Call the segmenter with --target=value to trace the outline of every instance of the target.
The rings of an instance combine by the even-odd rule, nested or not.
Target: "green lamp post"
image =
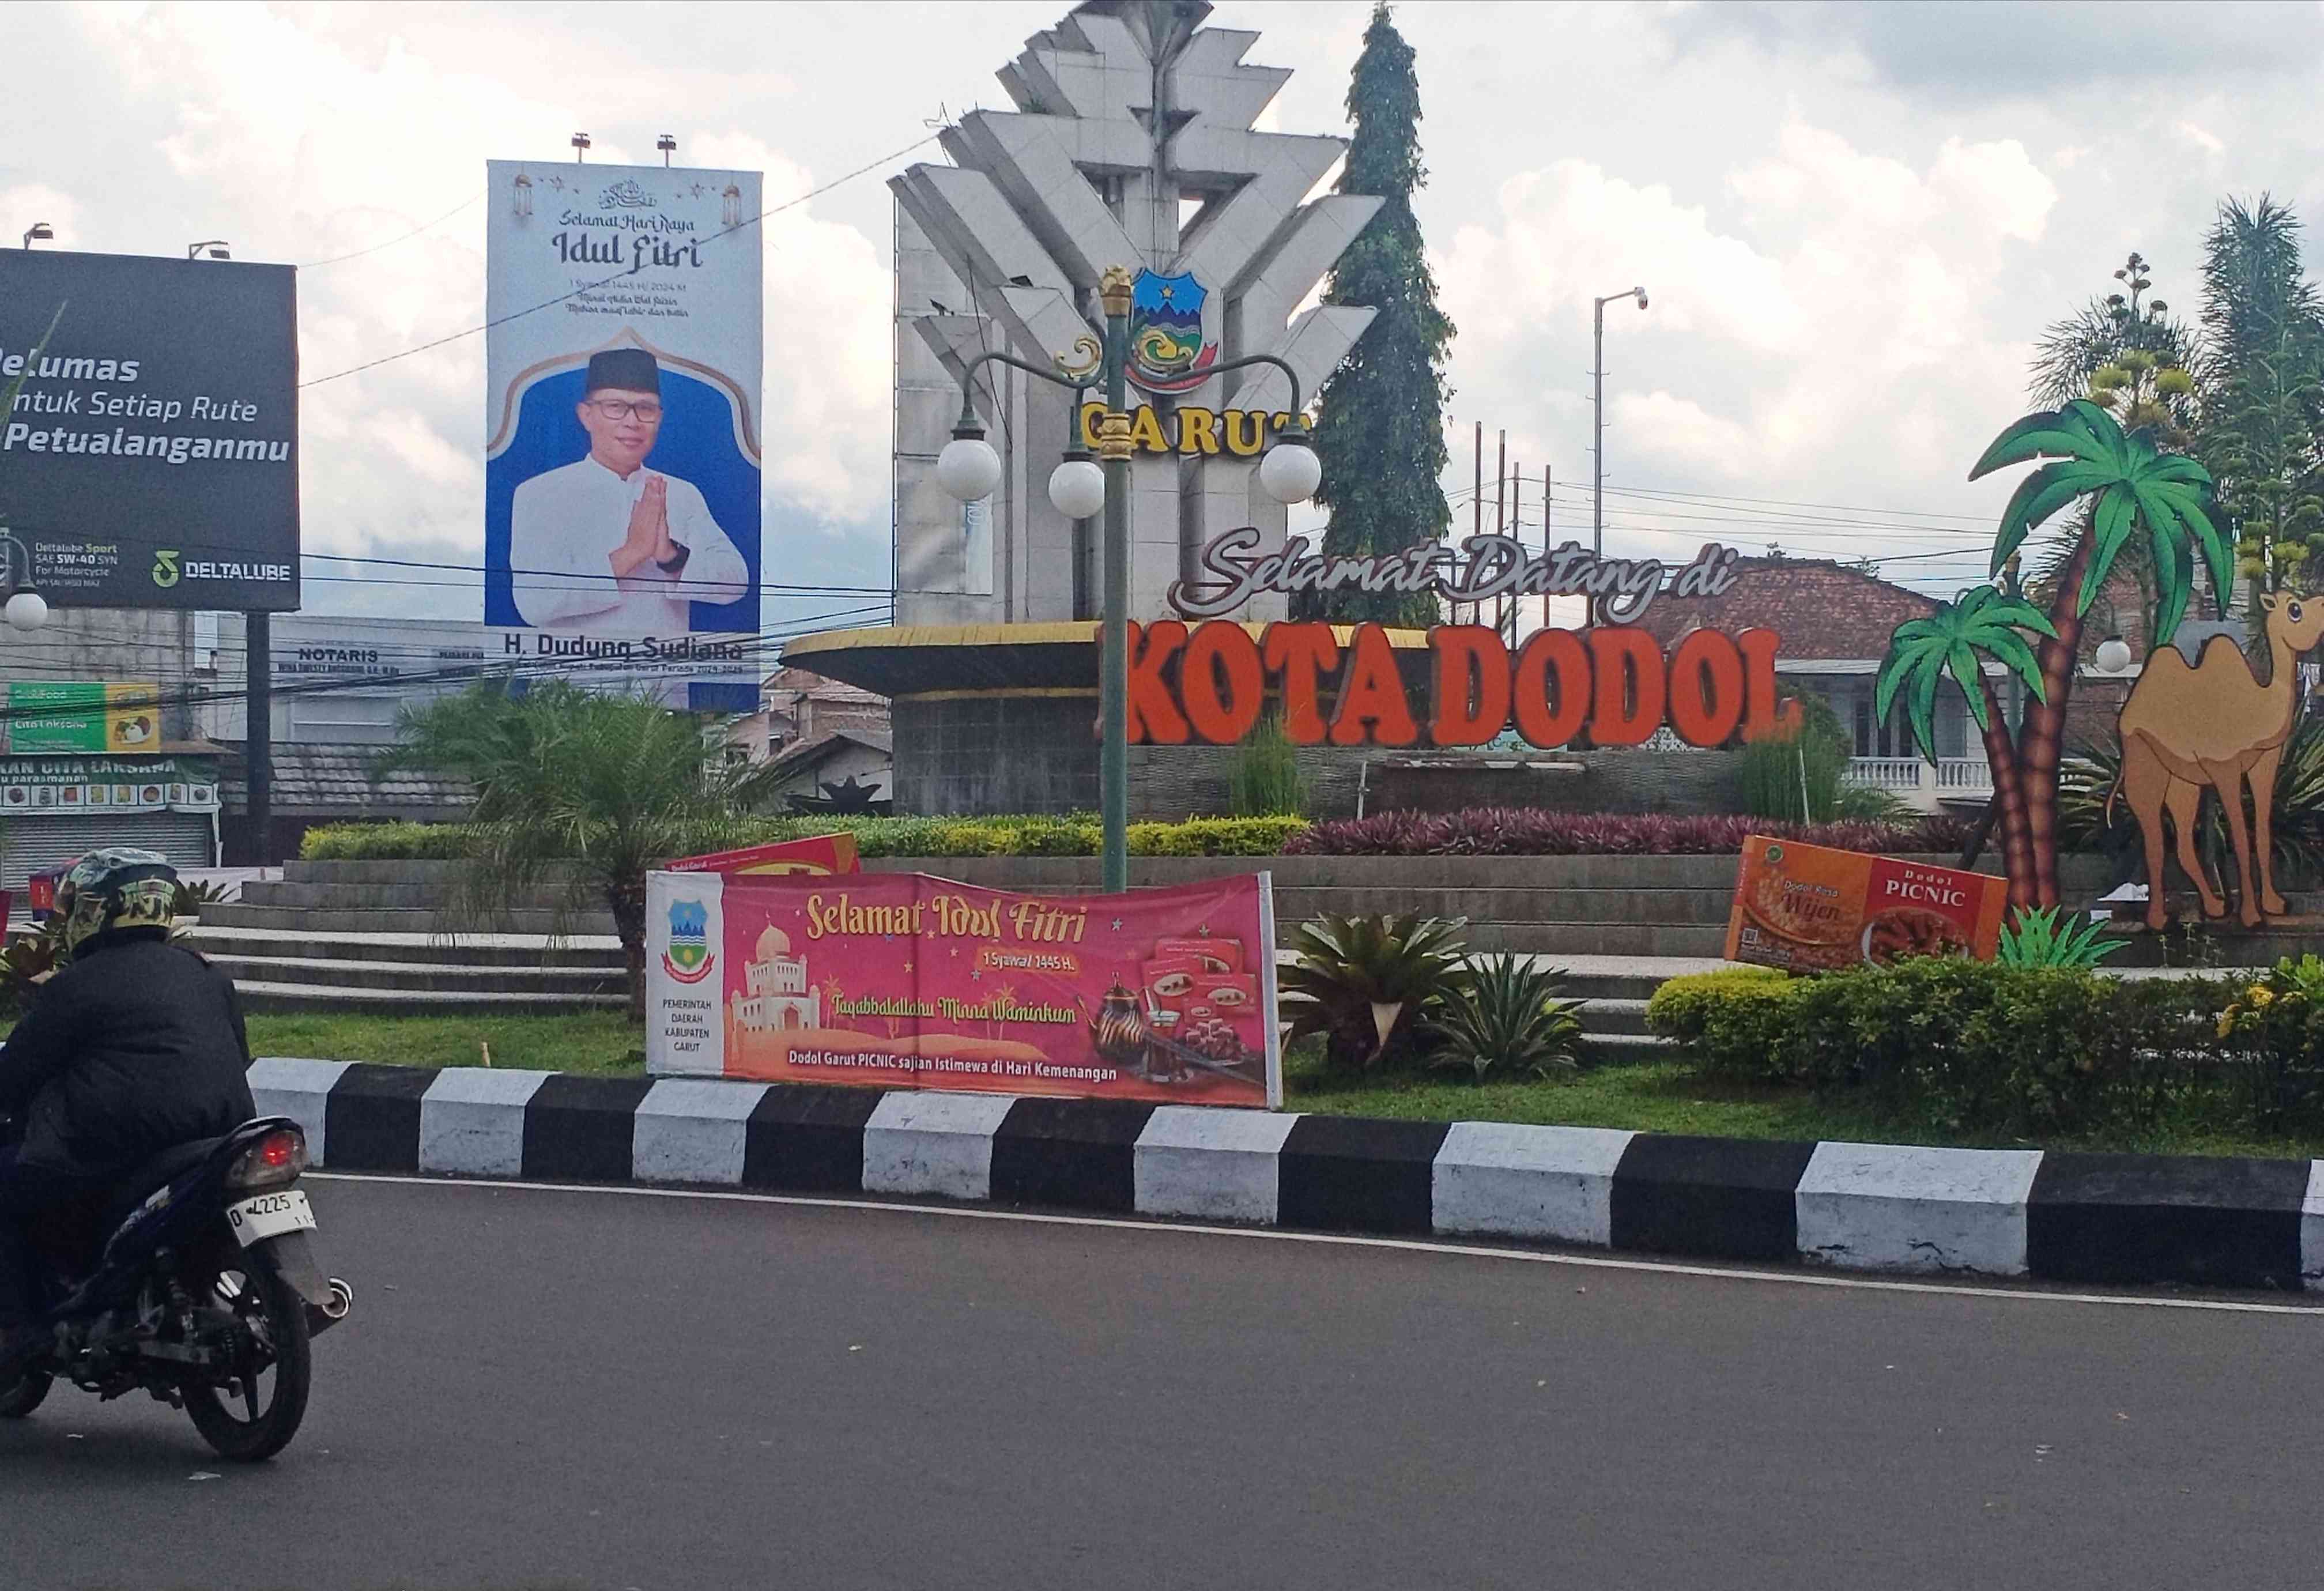
[[[1083,443],[1079,401],[1072,406],[1069,449],[1047,483],[1053,505],[1070,519],[1084,520],[1103,510],[1104,592],[1101,627],[1100,706],[1103,889],[1115,893],[1127,888],[1127,667],[1131,434],[1127,381],[1133,272],[1116,265],[1104,270],[1098,288],[1106,322],[1103,344],[1084,338],[1074,348],[1089,363],[1070,367],[1061,355],[1051,370],[997,351],[980,354],[962,372],[962,413],[936,466],[938,485],[964,504],[987,496],[998,486],[1003,468],[973,406],[976,374],[987,363],[999,363],[1081,394],[1102,389],[1104,410],[1094,429],[1096,461]],[[1286,504],[1308,499],[1321,482],[1321,463],[1309,443],[1299,381],[1290,365],[1274,355],[1255,355],[1212,365],[1213,375],[1262,365],[1280,370],[1290,385],[1292,421],[1277,433],[1259,467],[1261,488],[1274,500]]]

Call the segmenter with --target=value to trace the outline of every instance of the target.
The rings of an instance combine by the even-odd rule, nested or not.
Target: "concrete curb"
[[[852,1089],[692,1078],[607,1078],[475,1068],[431,1071],[317,1059],[264,1058],[249,1073],[259,1109],[300,1121],[317,1164],[339,1170],[736,1187],[790,1192],[868,1192],[1365,1233],[1498,1236],[1683,1256],[1914,1273],[1960,1273],[2107,1284],[2166,1282],[2249,1288],[2324,1288],[2324,1162],[1732,1140],[1493,1123],[1425,1123],[1056,1098]]]

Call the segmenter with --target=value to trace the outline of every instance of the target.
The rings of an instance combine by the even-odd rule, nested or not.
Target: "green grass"
[[[2310,1158],[2324,1154],[2324,1136],[2308,1133],[2264,1138],[2198,1105],[2151,1133],[2099,1134],[2041,1142],[1954,1133],[1799,1089],[1720,1083],[1700,1078],[1685,1062],[1670,1060],[1594,1068],[1558,1079],[1471,1085],[1450,1073],[1381,1078],[1360,1086],[1324,1074],[1314,1056],[1295,1053],[1286,1060],[1286,1108],[1310,1113],[1437,1121],[1464,1120],[1599,1127],[1753,1139],[1825,1140],[1973,1147],[2027,1147],[2261,1158]]]
[[[510,1069],[546,1069],[599,1076],[643,1075],[643,1033],[618,1012],[592,1012],[551,1015],[391,1017],[316,1013],[258,1014],[246,1019],[253,1054],[303,1057],[437,1068],[484,1064],[482,1046],[489,1046],[491,1065]]]

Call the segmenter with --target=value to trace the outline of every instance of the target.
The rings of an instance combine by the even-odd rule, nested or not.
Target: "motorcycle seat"
[[[105,1209],[104,1230],[108,1233],[117,1229],[152,1194],[201,1165],[227,1141],[222,1136],[185,1142],[162,1152],[115,1183]]]

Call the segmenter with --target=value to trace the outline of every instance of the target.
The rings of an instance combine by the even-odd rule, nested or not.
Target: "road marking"
[[[476,1189],[764,1204],[1211,1236],[1446,1254],[1580,1268],[1766,1282],[1837,1290],[1914,1293],[2000,1300],[2324,1318],[2324,1306],[2080,1292],[1835,1275],[1563,1253],[1469,1244],[1449,1239],[1414,1239],[922,1204],[891,1200],[733,1190],[318,1171],[306,1174],[315,1180],[385,1183],[445,1189]]]

